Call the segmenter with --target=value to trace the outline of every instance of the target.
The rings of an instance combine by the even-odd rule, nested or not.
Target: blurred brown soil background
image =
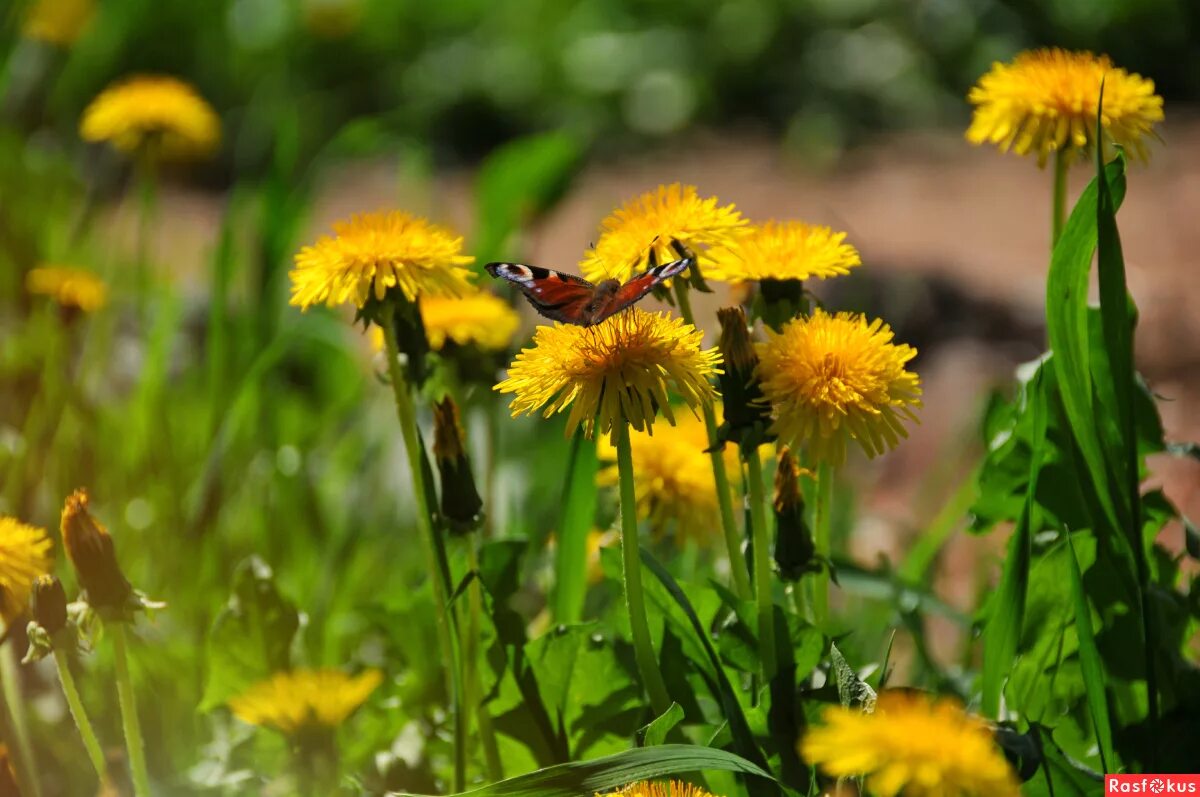
[[[900,341],[915,344],[921,352],[915,366],[925,385],[925,406],[908,442],[878,462],[852,464],[850,478],[866,498],[853,534],[854,554],[867,564],[883,552],[895,559],[952,493],[982,449],[978,422],[987,392],[1010,381],[1014,367],[1042,352],[1045,275],[1048,266],[1051,174],[1028,159],[970,146],[955,131],[891,136],[847,154],[819,172],[762,136],[699,135],[678,148],[588,166],[558,207],[538,223],[508,256],[570,271],[597,235],[600,220],[625,200],[661,183],[685,182],[736,206],[752,220],[795,218],[846,230],[865,261],[855,276],[812,287],[835,307],[864,310],[891,322]],[[1140,309],[1137,364],[1158,396],[1168,441],[1200,440],[1200,417],[1194,412],[1200,392],[1200,288],[1195,261],[1200,248],[1200,119],[1183,119],[1174,110],[1149,163],[1131,166],[1128,195],[1118,217],[1130,287]],[[354,212],[399,206],[453,224],[471,243],[472,172],[441,173],[431,186],[405,185],[392,162],[350,162],[324,172],[302,242],[311,241]],[[223,211],[224,197],[170,188],[164,197],[153,249],[176,277],[203,289],[203,275]],[[995,575],[1006,533],[977,538],[958,533],[943,553],[936,590],[960,609],[972,605],[982,574]],[[1200,463],[1160,455],[1151,462],[1153,483],[1163,485],[1183,514],[1200,518]],[[120,245],[132,245],[136,200],[110,209]],[[698,321],[714,340],[715,309],[730,300],[727,288],[715,285],[716,292],[698,305]],[[1071,202],[1088,180],[1091,164],[1078,164],[1071,174]],[[1167,528],[1163,540],[1174,550],[1183,546],[1180,528]],[[935,646],[951,657],[956,634],[948,634]]]

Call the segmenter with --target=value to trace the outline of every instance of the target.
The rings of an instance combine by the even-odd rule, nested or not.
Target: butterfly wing
[[[523,293],[532,306],[542,315],[553,320],[569,323],[579,324],[583,322],[585,311],[595,294],[595,286],[586,280],[572,275],[540,267],[514,263],[494,263],[486,264],[485,269],[494,277],[504,279],[515,284]]]
[[[594,323],[598,323],[604,319],[630,306],[643,298],[662,282],[678,275],[694,264],[695,257],[688,252],[682,259],[659,265],[653,263],[643,272],[633,277],[621,286],[603,306],[596,310]]]

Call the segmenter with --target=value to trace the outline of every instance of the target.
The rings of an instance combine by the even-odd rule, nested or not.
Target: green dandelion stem
[[[669,709],[671,701],[653,649],[647,618],[641,574],[632,453],[628,425],[623,418],[617,424],[617,454],[622,532],[621,539],[625,594],[634,646],[636,662],[655,715],[661,715]]]
[[[717,426],[714,409],[711,404],[705,403],[702,407],[717,495],[723,533],[730,563],[731,576],[736,594],[747,601],[753,595],[747,565],[742,549],[742,541],[737,526],[732,501],[732,493],[722,450],[717,445]],[[694,318],[685,280],[679,278],[674,281],[675,292],[682,317],[686,323],[695,326]]]
[[[7,711],[7,739],[15,746],[20,766],[16,768],[17,777],[22,793],[40,797],[41,791],[23,703],[19,688],[18,679],[19,675],[14,647],[10,639],[0,652],[0,686]],[[8,629],[0,622],[0,629],[4,629],[6,638]]]
[[[832,496],[833,469],[827,462],[820,462],[817,467],[816,499],[814,509],[814,548],[816,555],[828,561],[831,553],[831,525],[830,520]],[[823,567],[813,577],[813,612],[815,624],[820,628],[828,621],[829,607],[829,574],[827,568]]]
[[[1065,224],[1068,163],[1064,151],[1060,149],[1055,153],[1054,162],[1054,175],[1052,205],[1052,248],[1057,244]]]
[[[478,668],[480,631],[483,602],[482,591],[478,577],[468,586],[468,622],[463,647],[465,655],[466,685],[469,692],[467,705],[475,714],[489,780],[497,781],[503,778],[503,770],[497,742],[488,709],[482,700],[482,688]],[[469,570],[476,573],[480,570],[477,548],[477,535],[472,534],[466,539]]]
[[[89,758],[102,784],[108,782],[107,766],[102,749],[83,705],[69,665],[69,660],[64,650],[56,647],[53,652],[59,675],[61,686],[72,717],[76,724]]]
[[[465,735],[463,707],[463,675],[461,669],[461,658],[457,656],[447,601],[450,588],[443,580],[443,570],[438,559],[436,533],[432,525],[425,484],[421,445],[417,429],[415,408],[399,360],[400,351],[393,323],[395,308],[389,303],[380,325],[384,334],[389,374],[412,478],[417,510],[417,519],[421,534],[426,543],[433,593],[437,633],[445,667],[454,718],[455,760],[454,792],[462,791],[465,786]]]
[[[764,487],[764,477],[761,460],[758,450],[742,453],[748,469],[747,477],[751,516],[755,598],[757,608],[760,655],[764,681],[769,682],[774,676],[776,663],[771,572],[771,558],[769,544],[768,516]]]
[[[118,621],[106,623],[105,627],[112,637],[115,663],[118,697],[129,762],[130,773],[136,797],[149,797],[150,793],[143,738],[138,717],[136,699],[129,667],[125,623]]]

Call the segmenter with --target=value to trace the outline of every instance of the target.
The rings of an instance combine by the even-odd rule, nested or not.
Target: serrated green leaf
[[[868,712],[873,711],[877,696],[875,691],[864,681],[857,674],[834,643],[830,643],[830,650],[831,664],[835,683],[840,702],[845,707],[856,707]]]

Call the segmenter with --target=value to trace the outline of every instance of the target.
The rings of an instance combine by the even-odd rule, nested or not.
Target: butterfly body
[[[650,266],[624,283],[612,278],[594,284],[580,277],[549,269],[524,264],[496,262],[487,264],[485,268],[493,277],[507,280],[517,285],[530,303],[541,315],[554,320],[586,327],[597,324],[637,302],[665,280],[676,276],[694,263],[694,257],[680,247],[681,259],[660,265],[651,260]]]

